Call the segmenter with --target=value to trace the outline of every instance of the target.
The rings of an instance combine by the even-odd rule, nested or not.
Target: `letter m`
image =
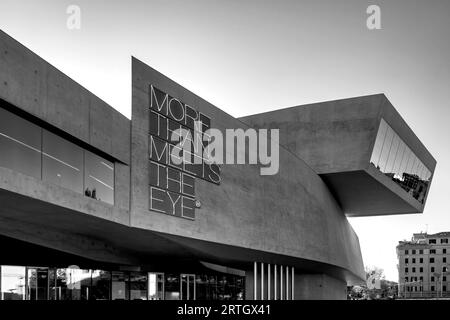
[[[168,94],[164,93],[156,88],[154,88],[152,84],[150,87],[150,108],[160,113],[167,115],[168,109]]]
[[[227,164],[233,164],[235,157],[235,149],[237,153],[237,164],[245,164],[246,156],[247,152],[246,147],[246,140],[248,140],[248,147],[249,145],[248,154],[249,164],[257,164],[257,153],[258,143],[256,129],[250,128],[245,131],[240,128],[237,129],[226,129],[226,160]],[[236,146],[234,143],[236,140]]]

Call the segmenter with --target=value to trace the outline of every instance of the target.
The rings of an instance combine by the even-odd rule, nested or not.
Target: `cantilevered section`
[[[363,216],[414,213],[422,213],[435,167],[436,161],[383,94],[367,96],[326,102],[294,107],[245,117],[240,120],[251,126],[261,128],[280,128],[280,142],[288,149],[302,159],[320,175],[335,195],[347,216]]]

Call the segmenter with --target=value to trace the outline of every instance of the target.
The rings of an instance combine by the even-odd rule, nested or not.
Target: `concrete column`
[[[274,300],[277,300],[277,265],[274,265]]]
[[[295,294],[294,285],[295,281],[294,280],[295,276],[295,272],[294,267],[291,267],[291,300],[294,300]]]
[[[255,260],[254,265],[254,278],[253,276],[254,284],[254,300],[257,300],[257,263]]]
[[[267,300],[271,300],[271,266],[272,265],[268,264],[268,269],[267,274],[268,272],[267,281]]]
[[[286,298],[284,299],[289,300],[289,268],[290,267],[286,266]]]
[[[280,300],[283,300],[284,295],[283,294],[283,266],[280,266]]]
[[[264,263],[261,262],[261,295],[260,293],[261,300],[264,300]]]

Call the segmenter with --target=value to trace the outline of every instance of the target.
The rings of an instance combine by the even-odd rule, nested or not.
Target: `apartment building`
[[[411,241],[400,241],[397,247],[399,279],[399,296],[408,298],[421,297],[425,298],[444,297],[450,297],[450,276],[449,272],[450,246],[449,242],[450,232],[441,232],[436,234],[418,233],[413,235]]]

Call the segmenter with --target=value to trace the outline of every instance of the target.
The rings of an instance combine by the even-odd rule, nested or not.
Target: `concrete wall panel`
[[[60,129],[74,137],[127,164],[130,159],[130,121],[111,107],[70,78],[10,37],[0,30],[0,98],[19,108]]]
[[[148,210],[148,157],[148,129],[149,87],[151,83],[165,92],[198,109],[212,118],[212,127],[223,130],[227,128],[248,128],[245,124],[215,107],[139,61],[135,59],[133,63],[133,110],[132,179],[134,203],[131,208],[131,225],[134,227],[224,244],[306,259],[339,266],[362,278],[364,274],[358,239],[329,190],[317,174],[300,159],[284,148],[280,148],[280,172],[274,176],[260,176],[259,165],[222,165],[222,181],[219,186],[200,179],[196,179],[196,196],[202,205],[200,209],[196,209],[195,221],[170,216]]]

